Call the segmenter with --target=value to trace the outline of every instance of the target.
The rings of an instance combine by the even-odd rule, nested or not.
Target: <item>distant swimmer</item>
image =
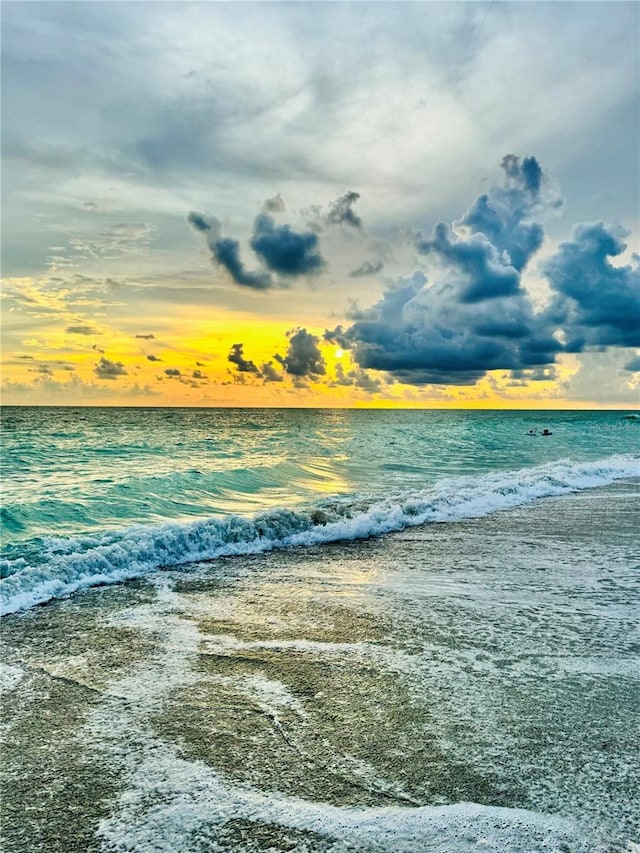
[[[550,436],[553,434],[552,432],[545,428],[541,433],[540,435],[543,436]]]
[[[530,429],[526,434],[526,435],[531,436],[537,436],[537,434],[536,429]]]

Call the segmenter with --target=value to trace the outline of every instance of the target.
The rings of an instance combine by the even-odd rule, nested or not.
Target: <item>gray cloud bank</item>
[[[473,385],[490,370],[507,369],[513,372],[514,379],[550,377],[539,369],[553,364],[560,352],[580,352],[590,346],[640,346],[640,272],[636,255],[630,264],[614,266],[609,259],[618,257],[626,248],[618,228],[610,228],[601,223],[577,225],[571,241],[560,244],[557,252],[542,265],[552,291],[551,303],[543,310],[536,312],[522,283],[522,273],[544,241],[544,227],[532,217],[558,208],[563,200],[548,188],[546,178],[536,158],[507,155],[503,160],[504,182],[476,199],[461,219],[452,226],[438,222],[431,236],[416,238],[416,248],[436,272],[432,284],[422,270],[396,280],[373,307],[352,313],[353,325],[326,331],[326,338],[351,349],[359,367],[385,371],[405,383]]]

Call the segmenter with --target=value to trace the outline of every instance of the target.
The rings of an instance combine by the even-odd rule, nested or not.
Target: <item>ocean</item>
[[[640,849],[639,662],[640,417],[609,411],[276,410],[275,409],[3,408],[2,607],[3,849],[9,853],[44,851],[244,851],[248,853],[374,851],[610,853]]]

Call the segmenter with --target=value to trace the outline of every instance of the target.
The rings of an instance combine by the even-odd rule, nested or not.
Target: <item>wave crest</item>
[[[442,480],[430,489],[401,491],[382,496],[353,496],[326,500],[303,510],[273,509],[248,517],[239,515],[221,516],[193,522],[134,526],[122,530],[78,537],[40,539],[37,556],[29,547],[29,561],[22,556],[3,561],[0,601],[0,614],[5,615],[30,608],[96,585],[110,584],[145,575],[158,569],[226,556],[254,554],[273,549],[366,538],[429,522],[452,522],[481,516],[543,498],[609,484],[621,478],[640,476],[640,457],[613,456],[599,461],[579,463],[560,461],[517,471],[492,473],[478,477],[459,477]]]

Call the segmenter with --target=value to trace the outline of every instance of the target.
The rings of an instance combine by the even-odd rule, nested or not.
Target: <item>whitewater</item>
[[[0,614],[4,616],[95,585],[114,583],[141,576],[154,570],[225,556],[254,554],[273,549],[362,539],[429,522],[455,522],[548,497],[609,484],[625,477],[640,477],[640,457],[619,455],[588,463],[556,462],[517,471],[444,479],[430,489],[393,492],[384,497],[356,496],[321,501],[306,510],[273,509],[251,516],[232,515],[211,518],[195,522],[130,527],[124,530],[79,537],[42,537],[39,541],[38,563],[31,565],[22,557],[4,559],[0,565],[2,584]]]

